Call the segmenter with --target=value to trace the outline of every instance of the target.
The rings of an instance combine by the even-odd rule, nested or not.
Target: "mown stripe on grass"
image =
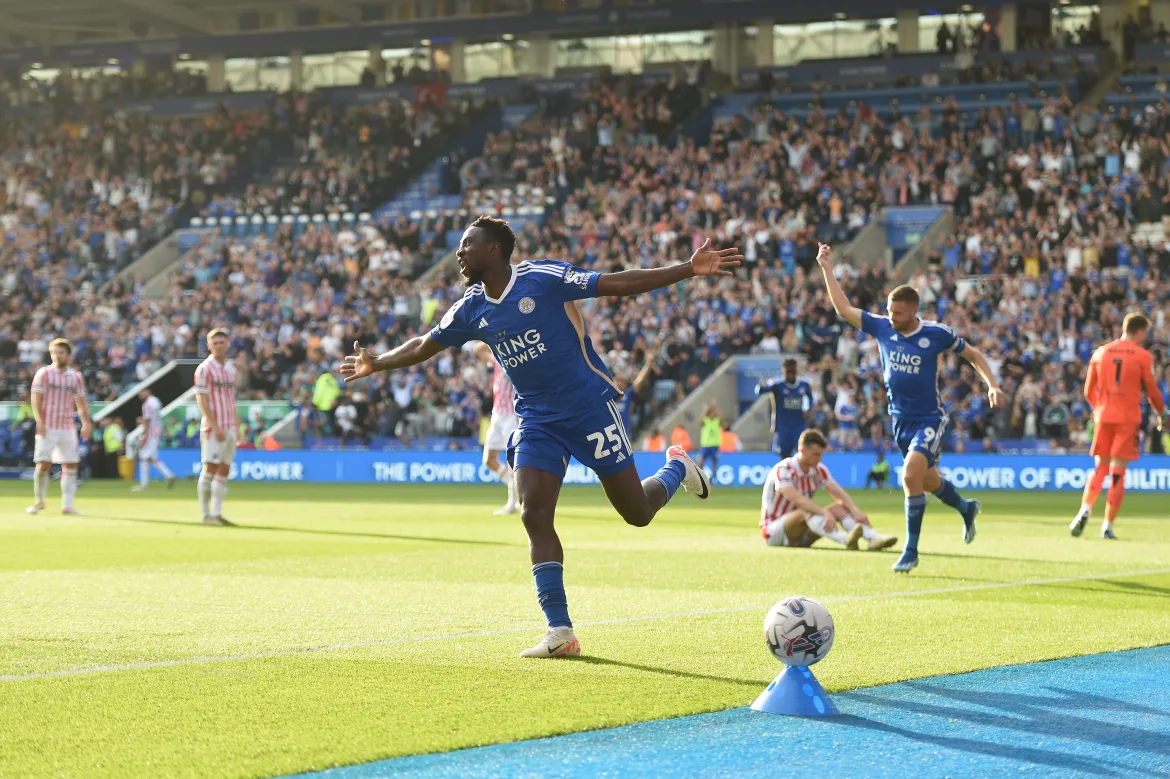
[[[121,672],[148,670],[182,666],[257,660],[438,641],[452,641],[505,635],[542,630],[541,626],[532,625],[511,628],[425,636],[419,636],[236,655],[194,657],[116,665],[80,667],[48,672],[0,676],[0,682],[17,682]],[[897,599],[1078,582],[1170,574],[1170,567],[1153,570],[1094,574],[1077,576],[992,583],[910,591],[821,598],[826,604]],[[746,606],[619,618],[577,623],[577,627],[601,626],[732,614],[765,609],[767,605],[754,604]]]

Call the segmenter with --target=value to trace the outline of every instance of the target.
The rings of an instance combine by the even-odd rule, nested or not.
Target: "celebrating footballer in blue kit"
[[[771,403],[771,417],[773,436],[772,451],[782,459],[790,458],[796,452],[800,436],[808,426],[807,414],[812,407],[812,390],[807,381],[797,379],[797,360],[789,358],[783,362],[784,377],[762,380],[756,387],[756,395],[767,393]]]
[[[347,357],[339,370],[347,382],[384,370],[391,370],[421,363],[448,349],[475,340],[488,345],[514,385],[519,425],[507,447],[526,530],[538,599],[547,621],[548,631],[538,645],[522,652],[521,657],[562,657],[581,653],[569,617],[563,579],[563,551],[554,527],[554,512],[570,455],[597,473],[612,505],[629,525],[645,527],[681,486],[701,500],[709,497],[710,485],[705,475],[680,447],[670,447],[664,467],[644,481],[639,479],[618,401],[621,393],[587,335],[577,300],[605,296],[632,296],[666,287],[696,276],[728,276],[743,260],[737,249],[711,250],[705,242],[688,261],[668,267],[601,274],[558,261],[532,261],[510,264],[516,238],[506,221],[482,215],[465,231],[457,252],[460,270],[468,283],[464,297],[455,302],[431,331],[377,357],[355,343],[357,354]]]
[[[881,356],[895,439],[904,457],[902,473],[908,538],[901,557],[893,567],[895,572],[908,572],[918,565],[917,547],[926,505],[926,491],[931,491],[939,500],[960,512],[964,525],[964,542],[971,543],[975,536],[975,520],[981,508],[979,501],[963,499],[952,483],[941,477],[938,466],[941,443],[948,422],[938,391],[939,355],[949,350],[969,361],[987,385],[990,405],[995,407],[1001,398],[998,383],[982,353],[943,324],[918,318],[919,294],[911,286],[899,286],[890,293],[887,304],[889,317],[874,316],[851,305],[834,275],[830,246],[821,244],[817,256],[832,304],[840,317],[877,340]]]

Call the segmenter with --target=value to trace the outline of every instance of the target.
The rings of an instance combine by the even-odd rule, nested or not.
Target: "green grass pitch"
[[[559,513],[570,607],[586,657],[576,661],[521,661],[516,654],[543,634],[519,518],[491,516],[504,497],[500,488],[233,484],[224,512],[242,528],[199,526],[192,482],[168,493],[157,484],[140,496],[123,484],[87,484],[76,498],[85,518],[61,517],[54,484],[47,513],[26,517],[28,483],[0,484],[0,776],[270,776],[410,754],[522,739],[748,705],[780,668],[762,642],[765,609],[785,595],[802,594],[823,600],[836,618],[836,644],[817,674],[830,692],[926,676],[1170,642],[1170,539],[1165,496],[1129,494],[1114,543],[1098,539],[1099,514],[1081,539],[1070,538],[1066,527],[1080,496],[987,493],[975,543],[964,547],[958,515],[932,500],[927,513],[922,566],[908,577],[890,573],[895,554],[765,547],[756,528],[759,495],[751,490],[723,490],[703,504],[682,493],[647,529],[629,528],[612,512],[599,488],[565,488]],[[900,492],[859,495],[878,529],[903,534]]]

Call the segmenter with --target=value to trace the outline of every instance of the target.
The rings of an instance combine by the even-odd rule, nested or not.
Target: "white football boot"
[[[571,627],[549,628],[543,639],[534,647],[524,650],[520,654],[520,658],[542,658],[575,657],[580,655],[580,645]]]

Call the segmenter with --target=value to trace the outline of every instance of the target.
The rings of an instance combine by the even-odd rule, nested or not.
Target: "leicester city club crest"
[[[929,339],[925,337],[921,337],[918,342],[918,347],[926,349],[929,345]]]
[[[535,301],[530,297],[523,297],[519,302],[518,306],[519,310],[522,314],[530,314],[535,308]]]

